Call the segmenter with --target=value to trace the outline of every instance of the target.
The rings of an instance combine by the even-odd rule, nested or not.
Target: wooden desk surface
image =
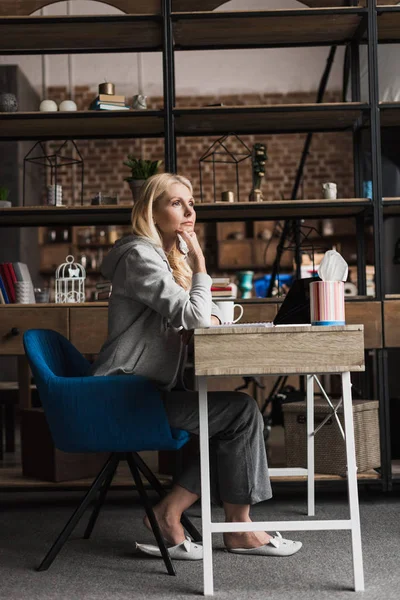
[[[364,359],[364,350],[363,325],[348,325],[346,326],[334,326],[244,327],[236,327],[224,326],[195,330],[194,341],[195,354],[194,361],[196,376],[260,375],[335,373],[350,371],[361,371],[365,370]]]

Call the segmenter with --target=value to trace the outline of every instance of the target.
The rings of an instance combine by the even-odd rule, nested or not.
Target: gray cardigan
[[[211,277],[204,273],[194,274],[190,291],[186,291],[175,282],[170,265],[163,250],[146,238],[130,235],[118,241],[104,260],[101,268],[102,274],[112,282],[112,292],[109,300],[108,319],[108,337],[91,369],[92,375],[136,374],[145,376],[153,380],[163,389],[171,389],[176,383],[183,358],[183,347],[179,331],[182,327],[187,330],[210,326],[211,313],[220,318],[219,309],[211,302]]]

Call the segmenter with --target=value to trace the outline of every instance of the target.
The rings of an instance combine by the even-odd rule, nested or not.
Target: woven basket
[[[380,463],[378,401],[356,400],[353,404],[354,432],[355,436],[356,460],[359,472],[367,471],[379,467]],[[346,459],[345,444],[335,418],[333,416],[318,432],[315,437],[315,473],[326,474],[346,475]],[[286,455],[287,467],[307,467],[306,407],[306,402],[283,403]],[[314,414],[315,428],[322,421],[331,410],[328,404],[322,400],[316,400]],[[338,409],[338,415],[344,429],[343,405]]]

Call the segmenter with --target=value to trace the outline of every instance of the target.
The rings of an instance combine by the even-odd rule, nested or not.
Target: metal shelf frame
[[[381,121],[392,109],[395,121],[398,105],[379,106],[377,47],[379,43],[400,42],[400,7],[379,7],[374,0],[368,0],[367,7],[357,7],[244,12],[173,13],[171,0],[162,0],[162,15],[133,15],[96,17],[98,30],[105,26],[130,28],[146,22],[149,26],[148,36],[128,43],[120,40],[114,45],[107,37],[103,46],[94,39],[87,41],[80,34],[82,26],[93,25],[95,19],[88,17],[47,18],[54,32],[62,24],[72,26],[78,23],[78,42],[70,47],[59,47],[51,40],[44,46],[30,47],[27,39],[22,42],[22,48],[7,47],[14,34],[6,31],[7,26],[38,26],[45,21],[39,17],[0,17],[0,34],[3,30],[9,37],[0,39],[0,54],[69,54],[73,53],[155,51],[162,52],[164,109],[155,114],[160,122],[160,130],[153,131],[152,136],[165,136],[165,164],[168,171],[177,172],[176,139],[178,135],[202,135],[223,133],[226,131],[191,131],[182,126],[183,115],[195,118],[200,115],[214,114],[219,111],[204,109],[175,109],[175,52],[180,51],[243,48],[265,48],[345,45],[350,48],[352,101],[360,104],[360,79],[359,44],[366,44],[368,49],[369,103],[360,106],[360,119],[346,129],[353,130],[355,206],[346,205],[347,215],[357,220],[359,292],[365,291],[365,253],[364,228],[366,219],[373,219],[376,278],[376,300],[384,300],[383,239],[383,217],[400,213],[400,199],[382,200],[382,175],[380,135]],[[248,24],[252,18],[266,23],[277,16],[296,23],[316,21],[322,14],[326,18],[347,20],[348,28],[323,38],[318,38],[318,33],[311,31],[308,39],[289,35],[286,29],[281,40],[272,37],[270,30],[263,40],[263,30],[256,42],[238,37],[233,43],[209,39],[200,44],[195,40],[186,39],[181,24],[193,26],[202,22],[213,24],[234,23],[238,17]],[[96,211],[91,207],[43,209],[27,206],[24,210],[0,209],[0,226],[29,226],[62,223],[78,224],[87,223],[126,223],[129,219],[130,207],[101,207]],[[286,219],[309,215],[314,206],[289,201],[276,203],[260,203],[259,207],[238,204],[231,212],[230,207],[215,205],[197,205],[199,220]],[[385,491],[392,488],[387,360],[387,350],[375,350],[377,382],[380,401],[382,471],[381,486]],[[362,177],[360,128],[370,123],[372,158],[373,202],[362,198]],[[339,205],[320,203],[329,216],[345,216],[338,200]],[[273,107],[242,107],[242,111],[257,114],[280,110]],[[313,112],[322,114],[330,109],[322,105]],[[232,115],[236,109],[226,108],[220,114]],[[15,139],[11,134],[1,139]],[[331,131],[328,126],[320,131]],[[257,132],[249,128],[248,134]]]

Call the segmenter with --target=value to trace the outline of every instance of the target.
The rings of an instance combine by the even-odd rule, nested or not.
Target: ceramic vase
[[[253,285],[253,281],[254,271],[240,271],[236,273],[238,283],[238,287],[241,293],[241,298],[245,299],[246,298],[250,298],[252,293]]]
[[[140,192],[141,188],[146,180],[143,180],[133,179],[129,181],[129,185],[132,193],[133,201],[137,200]]]
[[[18,106],[17,99],[15,95],[10,93],[0,93],[0,112],[15,112],[18,110]]]

